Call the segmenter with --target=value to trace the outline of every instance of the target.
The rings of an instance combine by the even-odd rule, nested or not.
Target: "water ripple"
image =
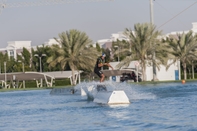
[[[3,131],[72,131],[93,131],[91,130],[128,131],[156,130],[163,131],[178,131],[182,130],[187,131],[195,131],[197,128],[197,106],[196,102],[197,98],[197,82],[190,83],[188,81],[186,84],[176,83],[145,85],[138,85],[123,83],[125,84],[112,83],[119,88],[116,89],[124,89],[131,101],[131,104],[119,105],[105,105],[94,103],[79,95],[71,95],[67,89],[68,93],[51,95],[51,90],[27,91],[5,92],[0,92],[0,130]]]

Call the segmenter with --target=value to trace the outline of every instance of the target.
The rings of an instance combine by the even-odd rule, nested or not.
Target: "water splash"
[[[92,94],[94,95],[94,92],[93,92],[98,84],[102,84],[106,86],[108,91],[119,90],[124,90],[130,101],[136,100],[147,99],[155,99],[156,97],[157,96],[152,93],[142,88],[143,87],[135,84],[123,82],[124,83],[119,83],[111,81],[106,81],[102,83],[95,81],[92,82],[82,82],[74,87],[74,89],[79,91],[80,89],[81,91],[81,88],[87,91],[88,93],[88,91]],[[88,87],[90,88],[92,89],[88,89]],[[89,93],[88,95],[90,95]]]

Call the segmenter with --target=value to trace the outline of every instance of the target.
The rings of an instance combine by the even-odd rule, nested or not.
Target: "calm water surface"
[[[91,101],[87,101],[86,97],[83,97],[78,94],[72,95],[70,93],[50,95],[51,90],[22,91],[8,92],[0,92],[0,131],[88,131],[99,130],[103,131],[107,130],[116,131],[168,131],[197,131],[197,82],[183,84],[179,83],[174,83],[151,85],[144,85],[122,84],[121,86],[125,88],[131,102],[131,104],[125,105],[103,105],[94,103]]]

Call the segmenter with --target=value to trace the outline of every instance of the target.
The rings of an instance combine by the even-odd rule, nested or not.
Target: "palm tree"
[[[184,78],[186,81],[187,77],[187,73],[186,71],[187,63],[191,63],[191,61],[196,60],[197,56],[197,51],[196,53],[197,45],[196,37],[193,36],[193,32],[191,31],[190,31],[187,33],[178,34],[175,36],[170,36],[163,40],[164,42],[168,43],[168,49],[169,47],[168,53],[172,55],[174,57],[172,58],[173,62],[171,64],[175,63],[178,60],[180,60],[182,64],[184,73]]]
[[[78,30],[73,29],[68,31],[67,31],[59,34],[59,38],[54,38],[59,44],[59,46],[55,45],[52,46],[52,50],[54,50],[54,51],[52,56],[48,58],[47,62],[49,63],[49,66],[53,67],[59,64],[61,65],[61,68],[63,71],[68,64],[69,66],[72,71],[72,83],[70,84],[76,84],[75,78],[74,75],[74,71],[76,71],[79,69],[93,70],[94,64],[95,66],[96,59],[98,56],[98,52],[95,48],[91,46],[92,42],[86,34],[86,33],[78,31]]]
[[[129,66],[130,62],[134,60],[138,60],[140,63],[142,69],[143,79],[144,80],[146,80],[146,66],[152,64],[153,57],[153,52],[157,53],[155,54],[161,57],[158,58],[160,59],[157,59],[154,61],[153,62],[156,63],[158,68],[159,68],[159,64],[163,63],[167,60],[164,59],[164,51],[161,52],[161,50],[165,50],[165,48],[162,44],[161,45],[159,40],[158,42],[158,36],[160,36],[162,32],[156,30],[156,26],[153,25],[148,23],[145,23],[141,24],[139,23],[134,25],[134,30],[133,30],[126,28],[124,32],[124,35],[130,40],[128,41],[131,46],[128,50],[132,51],[131,52],[131,55],[126,57],[118,66],[119,67],[125,66]]]
[[[127,56],[131,55],[131,44],[125,40],[121,40],[121,42],[118,38],[117,41],[113,41],[112,44],[112,51],[114,55],[114,57],[116,60],[117,62],[118,58],[118,56],[120,61],[126,57]]]

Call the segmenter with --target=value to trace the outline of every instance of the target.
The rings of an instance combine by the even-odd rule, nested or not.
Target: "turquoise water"
[[[52,95],[50,94],[51,90],[22,91],[8,92],[0,92],[0,131],[90,131],[97,130],[103,131],[107,130],[112,131],[185,131],[197,131],[197,82],[183,84],[179,83],[174,83],[151,85],[142,85],[144,86],[129,84],[131,85],[125,84],[119,85],[126,89],[128,95],[131,102],[131,104],[123,105],[103,105],[87,101],[86,97],[83,97],[78,94],[71,95],[68,90],[63,93],[57,93]]]

